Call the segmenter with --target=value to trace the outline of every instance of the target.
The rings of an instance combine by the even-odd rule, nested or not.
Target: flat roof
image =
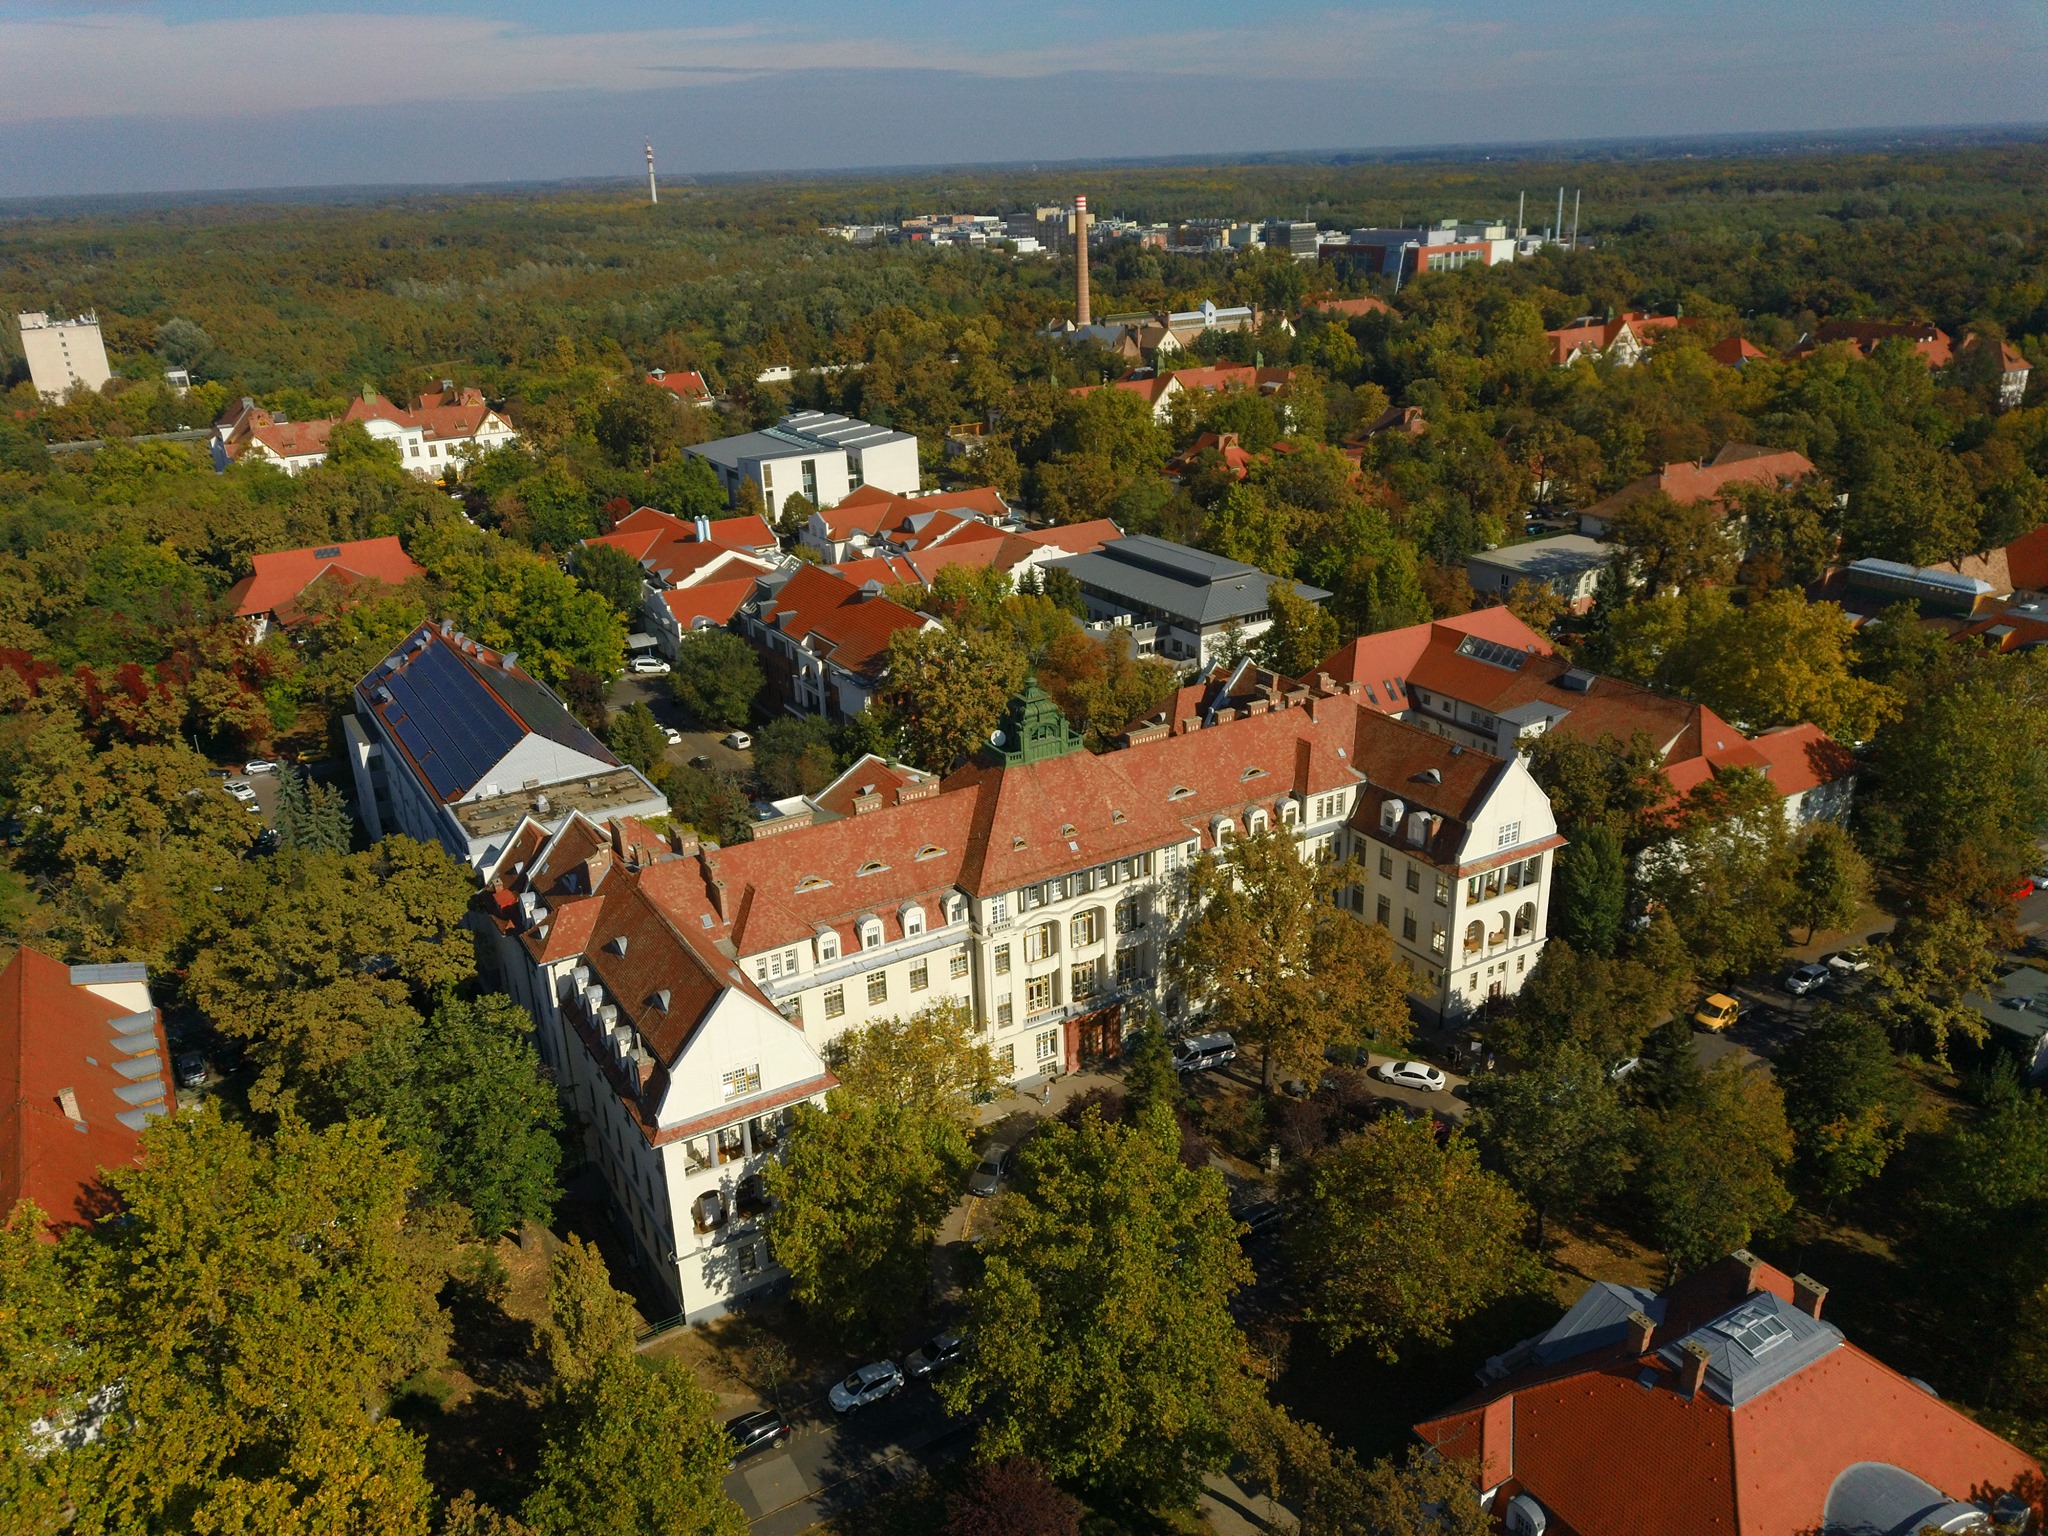
[[[1581,571],[1608,563],[1614,557],[1614,546],[1581,534],[1568,533],[1505,546],[1471,555],[1469,561],[1525,572],[1536,578]]]
[[[487,799],[459,802],[448,807],[470,837],[488,837],[512,830],[528,814],[550,824],[575,809],[600,821],[606,814],[652,803],[660,814],[667,814],[667,801],[634,768],[622,767],[608,772],[521,790]]]
[[[773,427],[693,445],[684,450],[735,472],[744,461],[777,460],[836,450],[855,453],[896,441],[915,441],[911,434],[833,413],[805,410],[785,417]]]

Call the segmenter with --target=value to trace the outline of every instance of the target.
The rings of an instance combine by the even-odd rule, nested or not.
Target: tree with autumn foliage
[[[1381,1050],[1398,1050],[1408,1037],[1407,975],[1384,930],[1358,921],[1334,903],[1335,893],[1362,878],[1356,866],[1303,857],[1304,849],[1288,828],[1278,828],[1230,842],[1219,858],[1197,860],[1188,875],[1188,895],[1196,913],[1174,946],[1170,963],[1174,983],[1210,1023],[1261,1051],[1263,1089],[1271,1094],[1284,1071],[1315,1075],[1330,1044],[1371,1040]]]

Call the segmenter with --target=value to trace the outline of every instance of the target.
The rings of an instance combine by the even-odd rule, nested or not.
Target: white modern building
[[[684,452],[705,460],[718,472],[731,504],[736,504],[741,481],[752,481],[759,490],[770,520],[790,494],[800,492],[816,507],[831,507],[850,492],[869,484],[897,495],[915,494],[921,482],[916,436],[832,413],[800,410],[764,430],[689,446]]]
[[[22,345],[35,389],[47,399],[60,400],[76,387],[99,391],[112,377],[96,312],[69,319],[52,319],[44,312],[19,312],[18,317]]]
[[[1549,589],[1565,602],[1572,613],[1583,613],[1591,607],[1600,573],[1615,559],[1616,547],[1581,534],[1564,534],[1495,548],[1468,557],[1468,582],[1480,599],[1505,600],[1520,583]]]
[[[445,622],[421,626],[355,687],[355,711],[342,720],[354,780],[357,813],[373,841],[393,832],[440,843],[456,858],[481,868],[494,862],[514,832],[528,820],[553,829],[577,812],[599,824],[619,816],[666,816],[669,804],[638,770],[623,763],[577,721],[553,693],[516,667],[516,653],[499,653],[476,643]]]

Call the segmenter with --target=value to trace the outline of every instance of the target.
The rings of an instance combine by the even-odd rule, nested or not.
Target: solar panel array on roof
[[[379,707],[380,717],[426,777],[433,791],[445,801],[458,800],[526,736],[524,728],[454,653],[443,645],[429,644],[385,681],[392,701]]]
[[[1457,647],[1457,654],[1475,659],[1512,671],[1521,670],[1529,656],[1523,650],[1475,635],[1467,635]]]

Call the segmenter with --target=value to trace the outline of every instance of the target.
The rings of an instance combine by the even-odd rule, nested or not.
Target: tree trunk
[[[1275,1061],[1273,1049],[1269,1043],[1262,1048],[1262,1093],[1269,1098],[1275,1092]]]

